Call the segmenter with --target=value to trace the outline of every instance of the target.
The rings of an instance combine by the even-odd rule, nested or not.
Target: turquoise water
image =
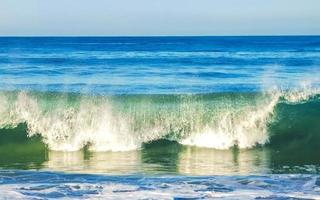
[[[145,198],[167,199],[192,198],[253,199],[257,198],[278,199],[303,198],[319,199],[319,181],[320,159],[318,152],[320,141],[319,127],[320,111],[319,87],[320,79],[320,36],[286,37],[160,37],[22,38],[0,38],[0,181],[1,199],[100,198],[108,199]]]

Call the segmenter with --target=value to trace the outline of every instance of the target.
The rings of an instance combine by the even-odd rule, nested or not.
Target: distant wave
[[[240,148],[252,148],[260,145],[281,143],[281,140],[293,138],[292,134],[308,131],[308,134],[316,134],[319,129],[312,127],[317,125],[320,118],[320,95],[319,90],[305,88],[301,90],[282,91],[274,90],[269,92],[233,93],[219,93],[183,95],[174,94],[162,95],[131,95],[95,96],[87,94],[36,92],[12,92],[4,91],[0,92],[0,129],[12,129],[22,123],[26,124],[28,136],[40,135],[43,141],[51,150],[62,151],[76,151],[88,145],[91,151],[125,151],[139,149],[145,143],[162,139],[172,140],[184,145],[221,149],[226,149],[236,146]]]

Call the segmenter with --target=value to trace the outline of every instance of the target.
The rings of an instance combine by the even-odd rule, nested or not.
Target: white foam
[[[312,86],[312,82],[308,81],[304,81],[302,82],[301,82],[299,87],[291,90],[290,92],[283,92],[283,95],[286,101],[287,101],[290,103],[299,103],[307,100],[316,95],[320,93],[319,89],[315,87]]]
[[[126,119],[118,116],[112,112],[110,106],[106,103],[97,105],[92,102],[82,101],[78,109],[66,107],[62,105],[62,102],[58,102],[54,109],[49,111],[43,110],[40,106],[41,103],[34,98],[23,92],[19,93],[13,106],[5,106],[10,109],[7,117],[12,121],[5,120],[4,119],[0,125],[12,124],[16,125],[23,122],[27,123],[29,136],[32,136],[36,134],[41,134],[45,143],[47,144],[51,150],[62,151],[76,151],[80,149],[85,145],[91,143],[90,148],[94,151],[126,151],[138,148],[140,143],[136,141],[134,135],[130,135],[128,126]]]
[[[231,113],[227,113],[222,116],[216,124],[212,126],[208,125],[203,131],[196,133],[192,134],[188,137],[179,142],[183,144],[210,148],[223,149],[227,149],[235,145],[236,145],[240,148],[249,148],[254,146],[258,144],[265,144],[268,140],[267,123],[279,99],[280,96],[277,92],[270,96],[272,96],[269,102],[263,104],[260,102],[258,107],[248,108],[243,111],[238,115]]]

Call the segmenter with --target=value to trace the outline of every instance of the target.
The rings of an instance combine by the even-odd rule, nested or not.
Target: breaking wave
[[[0,130],[14,128],[20,124],[26,124],[28,136],[40,135],[43,141],[51,150],[62,151],[75,151],[87,146],[92,151],[127,151],[141,148],[142,144],[161,139],[172,140],[184,145],[221,149],[226,149],[236,146],[240,148],[249,148],[270,143],[278,143],[272,138],[288,139],[287,135],[292,132],[309,130],[320,120],[320,96],[318,90],[305,88],[301,90],[281,91],[242,93],[221,93],[182,95],[128,95],[96,96],[85,94],[13,91],[9,92],[4,91],[0,92]],[[319,130],[313,128],[312,135]]]

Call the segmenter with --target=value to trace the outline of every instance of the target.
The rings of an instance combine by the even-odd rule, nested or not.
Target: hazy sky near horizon
[[[108,35],[112,36],[119,35],[222,35],[315,35],[320,35],[320,0],[157,0],[51,0],[47,1],[41,0],[0,0],[0,35],[6,36],[21,35],[93,35]]]

